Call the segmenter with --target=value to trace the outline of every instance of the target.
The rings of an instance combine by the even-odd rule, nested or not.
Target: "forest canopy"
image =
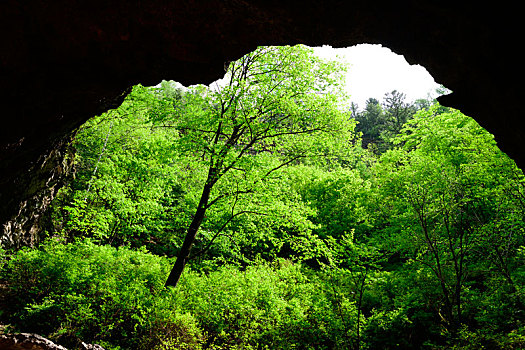
[[[79,129],[73,140],[75,172],[54,200],[45,219],[45,237],[39,247],[12,252],[0,251],[0,266],[4,300],[9,300],[0,318],[13,331],[36,332],[68,347],[77,348],[81,342],[98,343],[108,349],[517,349],[525,347],[524,303],[525,261],[525,193],[523,172],[498,148],[493,136],[459,111],[425,100],[410,102],[397,90],[385,95],[383,101],[369,98],[364,109],[349,105],[341,84],[345,66],[320,59],[308,47],[261,47],[229,65],[221,86],[182,86],[167,80],[155,87],[135,86],[119,108],[95,117]]]

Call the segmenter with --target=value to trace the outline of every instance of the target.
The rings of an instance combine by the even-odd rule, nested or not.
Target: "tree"
[[[489,269],[486,263],[493,259],[497,268],[511,287],[512,293],[517,294],[504,257],[516,254],[516,250],[523,238],[523,225],[520,221],[521,209],[509,201],[507,192],[518,185],[511,175],[517,171],[515,166],[496,146],[493,137],[471,119],[455,110],[442,111],[437,105],[427,110],[422,110],[406,124],[402,133],[394,141],[400,148],[385,153],[378,168],[382,204],[390,217],[388,231],[389,241],[397,246],[398,251],[403,252],[417,268],[419,276],[433,276],[434,291],[439,291],[441,301],[436,310],[446,331],[455,339],[466,319],[464,311],[469,304],[468,286],[474,284],[469,278]],[[502,255],[504,245],[509,249],[510,244],[515,247],[513,253],[507,251]],[[506,236],[515,236],[511,243]],[[518,194],[517,190],[513,189],[511,193]]]
[[[186,226],[192,207],[193,188],[192,179],[199,177],[199,170],[188,168],[174,146],[176,135],[173,130],[153,127],[145,118],[145,113],[152,108],[151,93],[142,87],[135,87],[121,107],[92,119],[77,132],[74,143],[76,151],[75,160],[76,171],[68,186],[62,188],[53,205],[49,230],[54,234],[60,233],[69,240],[77,236],[89,236],[101,244],[124,245],[129,244],[134,247],[146,246],[151,251],[161,254],[171,254],[175,246],[179,246],[178,238],[184,233],[179,231]]]
[[[383,153],[387,150],[393,148],[392,139],[401,132],[404,125],[414,114],[417,110],[429,107],[430,102],[425,100],[418,101],[413,104],[406,102],[406,94],[394,90],[385,94],[381,104],[377,99],[369,98],[366,102],[365,111],[359,112],[356,105],[351,105],[352,116],[359,122],[356,128],[357,131],[362,132],[362,147],[371,149],[377,154]]]
[[[416,112],[416,108],[412,105],[406,102],[406,95],[394,89],[392,92],[385,94],[383,101],[383,109],[385,112],[385,117],[386,131],[393,136],[399,134],[403,126],[412,116]]]
[[[367,149],[370,144],[376,144],[380,142],[381,133],[384,128],[384,113],[378,100],[370,97],[366,102],[365,110],[360,113],[356,113],[354,105],[353,115],[358,122],[356,130],[362,133],[362,146]]]
[[[316,155],[325,155],[332,150],[345,146],[352,137],[353,122],[341,106],[343,95],[341,88],[343,67],[335,62],[326,62],[314,56],[312,50],[303,46],[290,47],[261,47],[229,65],[225,78],[213,88],[195,86],[186,93],[182,99],[172,101],[172,108],[152,114],[152,119],[159,123],[168,123],[180,132],[179,145],[182,151],[200,159],[207,168],[207,175],[202,187],[200,199],[173,268],[166,282],[166,286],[176,286],[187,262],[198,232],[209,208],[228,199],[232,207],[231,215],[223,225],[246,211],[237,210],[237,204],[245,195],[256,192],[258,186],[264,186],[264,182],[280,169],[305,157]],[[216,185],[219,181],[232,183],[230,187],[224,187],[218,192]],[[275,161],[268,161],[270,155]]]

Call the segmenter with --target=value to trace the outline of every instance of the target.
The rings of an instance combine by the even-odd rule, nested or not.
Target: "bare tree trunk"
[[[171,286],[175,288],[178,283],[186,264],[189,259],[190,253],[198,231],[205,216],[208,204],[210,194],[213,184],[211,183],[206,183],[203,190],[198,206],[192,221],[188,228],[184,241],[178,255],[175,263],[165,284],[165,287]]]

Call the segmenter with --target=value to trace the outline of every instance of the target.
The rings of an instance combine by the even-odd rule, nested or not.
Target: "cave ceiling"
[[[522,148],[521,96],[518,84],[521,80],[521,31],[519,5],[489,2],[431,1],[272,1],[227,0],[193,1],[125,1],[33,0],[19,1],[5,0],[0,3],[1,61],[0,71],[2,104],[0,142],[0,222],[4,222],[20,209],[20,202],[34,195],[49,184],[53,176],[60,177],[64,154],[57,152],[74,129],[92,116],[117,106],[130,86],[135,84],[154,85],[164,79],[178,81],[184,84],[209,83],[224,75],[224,62],[236,59],[260,45],[305,44],[311,46],[327,45],[345,47],[363,43],[381,44],[404,56],[410,63],[423,65],[437,82],[452,90],[452,94],[441,98],[442,104],[460,109],[494,134],[499,146],[521,166],[525,164]]]

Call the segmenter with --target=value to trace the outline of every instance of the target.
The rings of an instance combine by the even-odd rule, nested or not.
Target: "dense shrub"
[[[283,260],[273,264],[262,263],[249,267],[244,271],[228,266],[206,276],[199,276],[190,273],[185,277],[178,295],[179,307],[189,309],[207,333],[209,343],[222,345],[231,348],[241,344],[245,348],[291,349],[295,348],[308,349],[324,349],[339,348],[346,340],[345,330],[328,285],[325,280],[296,264]]]
[[[152,348],[171,335],[188,344],[198,345],[201,336],[191,316],[178,313],[161,293],[165,276],[168,270],[169,261],[142,251],[134,251],[124,248],[118,249],[107,246],[98,246],[87,240],[65,245],[58,242],[49,242],[37,250],[23,249],[12,258],[4,269],[3,276],[9,287],[10,306],[7,312],[8,321],[19,330],[42,333],[67,346],[76,346],[80,340],[105,344],[110,348]]]
[[[83,341],[102,344],[109,349],[326,349],[343,348],[351,335],[349,327],[355,308],[347,300],[342,310],[338,297],[333,292],[328,280],[289,261],[283,260],[272,263],[261,262],[242,271],[236,267],[225,266],[207,274],[202,274],[189,270],[184,276],[177,289],[163,289],[163,284],[170,267],[170,260],[141,251],[97,245],[88,240],[72,243],[48,242],[39,249],[24,249],[16,253],[3,269],[2,274],[8,285],[8,298],[12,301],[5,316],[15,330],[37,332],[71,348]]]

